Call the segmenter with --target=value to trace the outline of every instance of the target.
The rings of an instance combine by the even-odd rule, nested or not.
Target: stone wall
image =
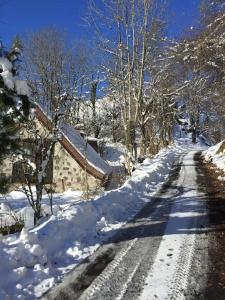
[[[70,188],[77,190],[86,191],[88,183],[88,188],[90,191],[94,191],[101,187],[101,181],[93,176],[85,172],[69,153],[62,147],[60,143],[57,143],[55,147],[55,152],[53,162],[53,180],[54,188],[55,192],[63,192]],[[2,174],[8,176],[12,176],[12,161],[9,159],[4,159],[3,163],[0,169],[0,177],[2,172]],[[42,135],[47,136],[48,132],[39,121],[38,124],[38,128]],[[26,138],[28,137],[26,132],[22,132],[23,136]]]
[[[87,174],[62,146],[58,143],[55,148],[55,154],[53,162],[53,180],[55,187],[56,192],[62,192],[70,188],[78,190],[86,191],[86,181],[88,184],[88,188],[93,191],[94,190],[101,186],[101,181],[93,176],[89,174]]]
[[[9,158],[5,158],[2,163],[1,167],[0,168],[0,176],[11,176],[12,174],[12,162]]]

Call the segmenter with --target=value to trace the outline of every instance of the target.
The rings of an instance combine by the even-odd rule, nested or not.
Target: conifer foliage
[[[21,48],[19,40],[15,40],[10,50],[6,51],[1,43],[0,46],[0,163],[5,156],[15,152],[18,148],[18,134],[21,124],[27,120],[29,112],[29,101],[28,96],[29,92],[27,87],[26,82],[18,79],[18,65],[19,59],[21,52]],[[6,185],[7,180],[4,176],[0,176],[0,192],[4,192]]]

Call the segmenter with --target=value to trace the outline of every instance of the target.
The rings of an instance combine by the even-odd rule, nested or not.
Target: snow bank
[[[69,202],[61,209],[37,227],[30,230],[24,229],[20,235],[12,235],[2,239],[0,243],[0,254],[2,262],[0,265],[0,299],[34,299],[40,296],[57,282],[63,279],[63,276],[67,273],[85,258],[95,251],[104,240],[108,238],[126,222],[134,216],[147,202],[151,200],[151,196],[160,188],[165,181],[171,169],[174,162],[180,154],[184,152],[184,145],[177,145],[161,151],[153,160],[147,159],[141,164],[137,168],[130,179],[121,187],[113,191],[107,192],[91,200],[77,203]]]
[[[211,162],[217,166],[217,167],[225,172],[225,140],[224,140],[214,146],[210,147],[208,150],[204,151],[204,156],[206,161]]]

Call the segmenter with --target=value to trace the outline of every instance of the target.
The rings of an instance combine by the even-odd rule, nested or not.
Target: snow
[[[68,141],[78,152],[87,162],[90,165],[96,169],[101,173],[105,175],[110,175],[112,171],[111,167],[103,160],[100,156],[85,140],[75,128],[67,124],[63,123],[60,127],[60,129],[62,132],[64,136]],[[45,115],[46,115],[43,109],[37,104],[36,104]],[[48,117],[50,120],[49,116]]]
[[[170,196],[174,198],[174,203],[170,214],[168,223],[165,231],[158,251],[152,267],[145,281],[145,287],[140,297],[140,300],[162,299],[160,300],[169,299],[173,296],[174,299],[186,299],[184,295],[188,284],[188,277],[191,265],[196,237],[197,217],[202,216],[201,223],[203,223],[203,218],[205,218],[205,223],[207,223],[207,219],[201,199],[205,196],[203,193],[198,192],[197,177],[194,160],[194,154],[197,152],[189,152],[184,158],[184,162],[181,168],[179,179],[176,185],[182,188],[183,191],[181,197],[180,195],[176,196],[176,191],[172,190],[170,192]],[[183,270],[178,270],[181,264]],[[179,286],[176,286],[176,282],[179,282]],[[175,276],[181,276],[178,278]]]
[[[79,153],[80,155],[86,159],[89,164],[101,172],[101,173],[109,175],[112,171],[111,167],[103,160],[100,156],[85,140],[79,133],[75,128],[66,124],[63,124],[61,128],[62,131],[64,135],[67,139],[74,147]]]
[[[0,74],[2,77],[7,88],[13,90],[14,88],[14,80],[11,72],[13,67],[11,62],[6,58],[4,57],[0,57],[0,69],[3,71]]]
[[[212,162],[212,163],[216,165],[216,167],[220,169],[225,172],[225,147],[223,147],[225,141],[221,141],[221,142],[211,147],[203,153],[206,161]]]
[[[26,81],[22,80],[15,80],[15,88],[18,95],[30,96],[30,91]]]
[[[6,58],[4,57],[0,57],[0,68],[1,68],[3,72],[7,71],[11,72],[9,71],[12,71],[13,66],[11,62]]]
[[[125,182],[123,186],[112,191],[105,192],[94,198],[86,201],[75,191],[70,190],[62,194],[55,195],[53,200],[54,206],[54,215],[44,218],[41,224],[36,227],[29,229],[25,227],[21,233],[2,237],[0,243],[0,256],[2,261],[0,265],[0,299],[34,299],[41,296],[44,292],[48,290],[58,282],[62,280],[64,276],[85,258],[91,254],[107,239],[126,222],[132,218],[151,198],[160,188],[171,170],[173,164],[179,155],[191,147],[187,142],[183,141],[160,151],[156,157],[152,159],[146,159],[143,163],[138,165],[131,178]],[[6,200],[1,199],[1,203],[8,203],[11,209],[23,209],[26,207],[24,198],[21,193],[13,192],[8,195]],[[43,202],[47,205],[47,196],[45,194]]]
[[[9,225],[16,222],[10,215],[14,214],[19,220],[24,220],[26,228],[30,228],[34,226],[34,214],[32,208],[29,206],[27,206],[27,200],[23,192],[22,192],[19,187],[18,191],[13,191],[4,197],[0,198],[0,221],[3,224]],[[82,191],[75,191],[71,189],[65,193],[59,194],[54,194],[53,199],[53,212],[56,214],[60,209],[63,210],[67,208],[72,204],[79,202],[82,198]],[[48,196],[45,191],[43,191],[44,195],[42,201],[42,216],[49,216],[51,213]],[[33,186],[33,194],[36,195],[35,189]],[[7,215],[5,212],[7,207]]]
[[[8,59],[4,57],[0,57],[0,71],[1,69],[0,75],[3,79],[4,83],[8,89],[12,90],[16,89],[15,90],[18,95],[25,95],[29,97],[30,93],[29,88],[25,80],[15,80],[12,74],[13,65],[12,64]]]
[[[125,146],[122,144],[118,142],[117,143],[113,143],[107,142],[105,146],[104,147],[104,153],[103,158],[107,161],[109,165],[114,166],[120,166],[124,159],[124,156],[126,152],[127,151]]]

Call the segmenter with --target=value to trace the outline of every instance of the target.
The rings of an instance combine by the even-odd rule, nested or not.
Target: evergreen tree
[[[21,44],[17,38],[13,43],[12,48],[7,52],[0,43],[0,164],[4,157],[15,152],[18,148],[18,138],[17,134],[20,127],[22,123],[26,121],[29,111],[28,88],[25,82],[17,79],[18,72],[17,71],[17,65],[19,61],[19,57],[21,53]],[[7,184],[7,179],[1,176],[0,181],[0,192],[5,192]]]

